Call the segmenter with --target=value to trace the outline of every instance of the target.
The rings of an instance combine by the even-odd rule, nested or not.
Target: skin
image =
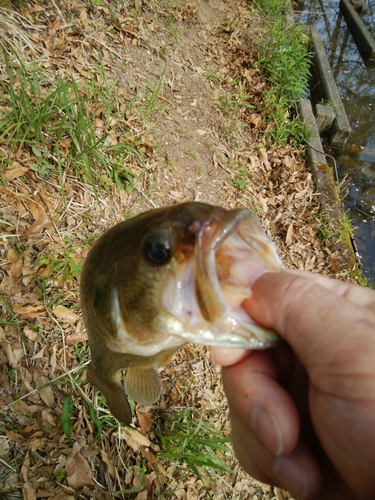
[[[265,272],[244,261],[238,272],[252,285],[253,295],[242,304],[251,316],[264,327],[273,328],[286,340],[286,344],[272,350],[252,351],[212,348],[214,362],[222,366],[224,387],[229,402],[234,449],[241,464],[248,473],[260,481],[286,489],[297,499],[332,500],[370,499],[375,497],[375,292],[369,289],[307,273],[291,272]]]

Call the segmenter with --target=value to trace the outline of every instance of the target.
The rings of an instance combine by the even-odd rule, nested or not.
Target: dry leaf
[[[33,486],[32,486],[28,483],[23,483],[22,486],[23,500],[36,500],[36,493]]]
[[[5,341],[2,345],[2,346],[8,359],[8,361],[9,365],[13,368],[17,367],[21,362],[23,355],[23,351],[22,346],[16,345],[12,347],[10,343]]]
[[[24,441],[25,439],[25,437],[15,432],[4,429],[4,431],[6,435],[10,440],[14,442],[19,441]]]
[[[287,246],[290,246],[292,244],[293,240],[293,223],[291,223],[288,228],[285,243],[286,241]]]
[[[129,428],[125,428],[121,430],[120,437],[125,440],[128,445],[135,451],[139,451],[141,446],[148,447],[152,445],[151,441],[145,436],[137,431]]]
[[[19,304],[14,304],[13,307],[13,311],[18,314],[26,315],[32,313],[37,313],[44,312],[46,307],[42,304],[36,306],[28,305],[23,306]]]
[[[38,336],[38,332],[34,330],[28,326],[26,326],[23,328],[23,332],[27,338],[31,341],[33,341],[37,340]]]
[[[108,472],[111,476],[115,477],[116,471],[114,466],[107,453],[102,449],[100,449],[101,459],[102,457],[103,462],[107,465],[108,471]]]
[[[79,320],[79,316],[64,306],[62,305],[57,305],[53,310],[53,312],[57,318],[71,323],[75,323]]]
[[[139,425],[144,432],[148,432],[152,428],[153,422],[153,418],[154,412],[141,412],[136,409],[136,413]]]
[[[2,178],[6,181],[8,181],[23,176],[29,169],[28,167],[18,166],[14,168],[12,168],[1,174]]]
[[[43,229],[51,225],[52,223],[49,217],[46,213],[43,213],[28,229],[26,232],[27,236],[28,235],[36,233],[40,233]]]
[[[88,340],[88,336],[86,332],[79,332],[68,335],[66,338],[66,344],[67,346],[71,346],[81,342],[85,342]]]
[[[47,348],[47,345],[44,346],[30,359],[34,360],[43,358],[45,349]]]
[[[39,393],[41,398],[46,405],[51,408],[53,407],[55,403],[52,388],[51,386],[47,386],[39,389]],[[44,376],[41,376],[37,378],[36,383],[38,388],[46,384],[51,381],[46,377]]]
[[[184,194],[182,191],[177,191],[171,190],[170,192],[169,190],[169,195],[174,198],[176,199],[180,199],[183,198]]]
[[[76,490],[86,485],[88,486],[92,484],[92,479],[91,470],[88,462],[79,452],[73,457],[68,458],[66,462],[66,478],[68,483],[72,488]]]

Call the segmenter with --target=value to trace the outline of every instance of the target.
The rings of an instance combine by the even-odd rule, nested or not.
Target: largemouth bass
[[[94,244],[85,261],[81,279],[81,307],[89,338],[91,357],[87,375],[89,382],[102,392],[113,415],[127,425],[132,419],[126,394],[142,405],[154,404],[160,397],[161,385],[157,369],[168,361],[175,351],[187,343],[255,349],[271,347],[279,340],[277,334],[256,324],[241,306],[242,301],[251,295],[250,287],[232,274],[233,265],[241,259],[245,259],[270,270],[281,270],[283,266],[277,254],[275,245],[266,236],[256,215],[248,209],[228,210],[195,201],[148,211],[118,224],[106,231]],[[123,386],[121,380],[121,370],[126,370]]]

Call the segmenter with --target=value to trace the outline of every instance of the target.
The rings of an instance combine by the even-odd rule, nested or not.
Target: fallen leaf
[[[169,195],[174,198],[179,199],[183,198],[184,194],[182,191],[177,191],[171,190],[170,192],[169,190]]]
[[[28,305],[23,306],[19,304],[14,304],[13,309],[14,312],[18,314],[28,314],[28,313],[44,311],[46,307],[42,304],[36,306]]]
[[[2,346],[8,359],[8,361],[9,365],[13,368],[17,367],[21,362],[23,355],[23,351],[22,346],[15,345],[13,348],[9,342],[4,342],[3,341]]]
[[[66,337],[66,344],[67,346],[71,346],[81,342],[85,342],[88,340],[88,336],[86,332],[78,332],[80,333],[75,333],[71,334]]]
[[[39,233],[45,228],[51,225],[52,223],[50,219],[46,213],[44,213],[30,226],[26,232],[26,235],[34,234],[35,233]]]
[[[291,223],[288,228],[285,243],[286,241],[286,245],[289,246],[293,243],[293,223]]]
[[[10,440],[14,442],[19,441],[25,441],[25,437],[18,433],[4,429],[4,431],[6,435]]]
[[[76,453],[76,455],[67,459],[66,464],[66,478],[68,483],[72,488],[76,490],[86,485],[88,486],[92,484],[92,479],[91,470],[88,462],[80,453]]]
[[[62,305],[57,305],[53,310],[53,312],[57,318],[66,321],[73,323],[75,323],[79,320],[79,316],[64,306]]]
[[[146,447],[150,447],[152,444],[150,440],[145,436],[137,431],[132,429],[126,428],[127,429],[122,429],[120,434],[120,438],[124,439],[129,446],[135,451],[139,451],[139,448],[143,446]]]
[[[31,341],[36,341],[38,337],[38,332],[29,327],[30,326],[25,326],[23,330],[23,332],[27,338]]]
[[[36,381],[40,396],[44,403],[49,407],[53,407],[55,403],[53,391],[51,386],[47,386],[40,388],[38,387],[40,387],[46,384],[51,381],[46,377],[44,376],[40,376]]]
[[[26,500],[36,500],[36,493],[34,487],[32,486],[28,483],[23,483],[22,486],[23,499]]]
[[[107,453],[102,449],[100,451],[101,457],[103,461],[107,466],[108,469],[108,473],[113,477],[115,477],[116,473],[115,467],[114,466]]]
[[[12,168],[1,174],[2,178],[6,181],[12,180],[20,177],[24,175],[29,169],[28,167],[18,166],[14,168]]]

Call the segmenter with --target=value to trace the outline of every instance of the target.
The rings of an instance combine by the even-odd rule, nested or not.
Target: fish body
[[[246,260],[271,270],[279,270],[283,268],[275,247],[265,234],[256,215],[248,209],[229,210],[197,202],[190,202],[151,210],[113,226],[99,238],[88,253],[81,277],[81,307],[89,338],[91,359],[88,369],[88,381],[103,393],[113,416],[127,425],[132,419],[126,395],[145,406],[159,400],[162,387],[156,369],[165,364],[177,349],[190,342],[200,344],[254,349],[270,347],[279,341],[277,334],[261,327],[252,320],[241,306],[242,301],[251,295],[250,287],[233,275],[233,265],[240,260]],[[121,382],[121,370],[126,370],[124,386]]]

